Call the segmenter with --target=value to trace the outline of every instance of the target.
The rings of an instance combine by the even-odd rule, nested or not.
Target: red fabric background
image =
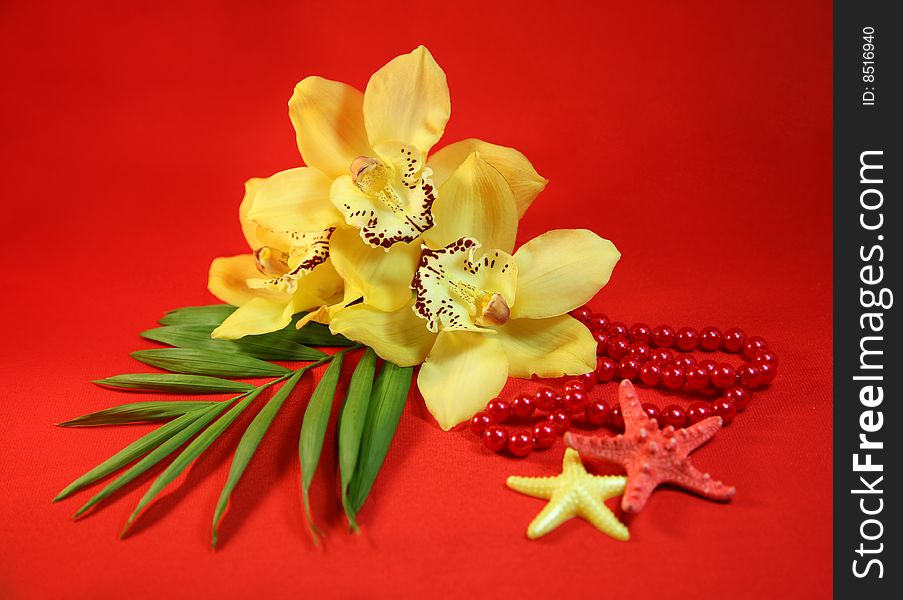
[[[513,597],[826,597],[831,576],[831,2],[662,2],[505,3],[461,2],[390,4],[327,2],[140,3],[4,2],[0,10],[4,303],[0,414],[0,596],[5,598],[210,597],[484,597],[509,591]],[[204,288],[210,259],[244,251],[236,214],[244,180],[299,164],[285,104],[296,81],[315,73],[363,87],[371,71],[420,43],[426,44],[448,74],[454,111],[443,143],[475,135],[523,150],[551,182],[522,223],[521,242],[549,228],[586,226],[615,241],[624,255],[611,282],[591,305],[622,321],[743,327],[767,338],[782,358],[780,378],[694,458],[697,464],[740,489],[734,501],[721,505],[672,489],[659,490],[631,525],[632,541],[619,543],[574,520],[537,543],[525,540],[526,525],[544,504],[503,487],[507,474],[557,474],[563,447],[520,461],[491,455],[467,432],[442,433],[417,399],[411,402],[372,497],[360,516],[364,534],[347,536],[335,497],[334,457],[327,451],[315,483],[314,510],[329,538],[317,549],[307,536],[299,505],[296,448],[302,395],[285,407],[238,489],[219,552],[208,550],[210,520],[239,430],[217,442],[177,489],[155,505],[123,543],[115,537],[149,480],[143,479],[89,519],[73,525],[68,517],[89,494],[51,506],[55,491],[150,428],[57,429],[51,423],[136,398],[92,387],[90,379],[142,369],[126,353],[150,345],[136,336],[168,308],[213,301]],[[645,395],[660,404],[673,400],[654,390]]]

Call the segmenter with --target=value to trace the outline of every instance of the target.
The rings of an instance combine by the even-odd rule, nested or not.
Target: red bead
[[[655,419],[659,427],[664,427],[664,420],[661,412],[659,408],[655,404],[651,403],[643,403],[642,407],[650,419]]]
[[[590,391],[595,387],[596,383],[596,376],[594,371],[579,375],[574,378],[582,383],[586,392]]]
[[[581,391],[571,391],[565,393],[562,397],[562,405],[563,409],[572,415],[582,413],[586,405],[587,399],[585,393]]]
[[[629,333],[629,329],[625,323],[619,321],[609,322],[608,329],[609,334],[613,337],[623,337],[627,338]]]
[[[733,385],[736,375],[734,367],[727,363],[723,362],[721,363],[717,363],[713,371],[710,376],[711,381],[716,388],[725,389]]]
[[[713,373],[717,364],[714,360],[709,359],[705,359],[698,362],[698,366],[702,368],[706,371],[709,376]]]
[[[648,344],[641,342],[633,342],[628,350],[628,356],[635,358],[641,362],[639,363],[645,363],[650,359],[652,351]]]
[[[724,398],[732,402],[740,413],[741,412],[746,409],[751,399],[751,394],[747,388],[740,386],[732,386],[725,390]]]
[[[669,389],[674,390],[680,389],[683,385],[685,380],[685,375],[684,371],[681,367],[671,364],[663,368],[662,373],[661,380],[664,386]]]
[[[702,329],[699,334],[699,346],[706,351],[713,351],[718,350],[721,346],[722,336],[721,332],[717,327],[709,326]]]
[[[672,361],[674,358],[674,352],[667,348],[656,348],[651,351],[650,357],[650,361],[662,363],[666,363]]]
[[[599,330],[595,330],[591,332],[597,344],[596,354],[600,356],[606,354],[610,340],[610,336],[605,331]]]
[[[687,386],[692,390],[701,390],[708,386],[710,378],[707,370],[703,367],[696,365],[686,370],[685,377]]]
[[[754,362],[757,364],[768,363],[775,367],[779,366],[778,365],[778,358],[776,354],[771,350],[764,350],[758,354],[755,358]]]
[[[546,449],[550,447],[554,444],[558,437],[557,429],[551,422],[542,422],[537,424],[533,428],[533,444],[538,449]]]
[[[653,330],[651,339],[653,344],[657,347],[662,348],[668,348],[672,346],[675,340],[676,334],[674,329],[667,325],[659,325]]]
[[[619,360],[625,357],[629,351],[630,343],[626,337],[620,336],[610,338],[607,351],[608,355],[615,360]]]
[[[687,418],[690,425],[695,424],[713,415],[710,405],[704,402],[697,401],[690,404],[687,409]]]
[[[761,378],[760,385],[770,385],[774,380],[777,373],[777,367],[770,363],[764,362],[762,363],[757,363],[756,366],[758,368]]]
[[[713,402],[711,406],[713,414],[721,417],[724,425],[727,425],[731,423],[737,414],[737,407],[729,400],[722,398]]]
[[[754,360],[760,352],[767,350],[768,346],[766,341],[761,336],[751,336],[743,343],[742,350],[745,357],[749,360]]]
[[[588,327],[592,330],[602,330],[604,331],[608,329],[610,322],[609,318],[605,315],[601,313],[593,313],[590,317],[586,322],[587,327]]]
[[[514,456],[522,458],[527,456],[533,451],[533,439],[531,434],[526,432],[516,432],[518,433],[511,434],[507,442],[507,449]]]
[[[548,414],[547,421],[553,425],[556,431],[559,436],[564,435],[570,428],[572,420],[570,413],[569,413],[563,409],[557,409]]]
[[[551,411],[555,406],[558,396],[557,392],[553,388],[546,386],[539,388],[534,396],[534,404],[536,409],[544,411]]]
[[[623,430],[625,426],[621,409],[619,405],[612,407],[609,422],[614,429],[618,430]]]
[[[618,363],[618,374],[621,379],[627,379],[634,380],[639,376],[639,372],[642,365],[641,365],[640,361],[632,357],[625,357]]]
[[[573,392],[578,392],[585,393],[587,390],[584,385],[582,381],[575,379],[571,379],[566,382],[564,386],[563,390],[565,394]]]
[[[508,433],[506,428],[496,425],[494,425],[487,428],[482,435],[482,441],[485,447],[494,452],[501,452],[506,446],[508,438]]]
[[[737,328],[731,328],[724,332],[722,336],[722,345],[727,352],[738,353],[742,348],[742,346],[747,337],[745,332],[741,329]]]
[[[629,330],[629,339],[636,344],[638,342],[648,344],[652,337],[652,330],[646,323],[634,323]]]
[[[760,369],[751,363],[743,362],[737,370],[738,376],[742,385],[750,389],[754,389],[760,385],[762,380]]]
[[[677,405],[669,405],[662,410],[662,417],[665,423],[676,428],[680,428],[685,426],[687,422],[687,415],[685,410],[681,407]]]
[[[600,400],[590,402],[586,405],[585,412],[586,420],[591,424],[599,426],[600,425],[604,425],[609,419],[611,415],[611,409],[606,402]]]
[[[515,416],[522,418],[528,418],[534,414],[536,408],[533,395],[522,393],[514,397],[511,405],[512,411]]]
[[[658,385],[661,379],[662,372],[662,368],[659,364],[652,362],[648,362],[641,367],[640,372],[640,381],[646,385],[650,386],[654,386]]]
[[[493,421],[487,412],[481,411],[474,415],[471,420],[470,427],[471,431],[478,436],[483,434],[484,431],[493,424]]]
[[[496,398],[489,402],[485,410],[496,423],[502,423],[508,420],[511,415],[511,405],[506,401],[499,398]]]
[[[584,323],[586,323],[593,314],[593,311],[587,306],[582,306],[573,310],[569,313],[571,316]]]
[[[597,361],[596,376],[598,383],[605,383],[613,380],[617,372],[617,363],[612,359],[608,357],[602,357]]]
[[[692,351],[697,347],[699,336],[696,330],[690,327],[683,327],[677,331],[675,339],[676,346],[683,351]]]
[[[689,355],[682,355],[677,357],[673,360],[673,364],[685,370],[685,371],[692,367],[696,365],[696,360],[693,356]]]

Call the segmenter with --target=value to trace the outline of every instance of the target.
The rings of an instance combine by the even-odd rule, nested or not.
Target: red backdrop
[[[614,597],[825,597],[831,590],[831,2],[666,2],[653,2],[356,4],[345,2],[120,3],[4,2],[0,10],[4,303],[0,414],[0,596],[13,598],[147,596],[415,597],[424,595],[485,597],[505,590],[522,597],[574,594]],[[169,307],[212,302],[204,287],[210,259],[245,251],[236,216],[244,179],[295,166],[299,160],[285,106],[294,82],[316,73],[363,87],[371,71],[422,42],[447,72],[454,110],[443,143],[475,135],[523,150],[551,183],[522,222],[521,242],[549,228],[587,226],[615,242],[624,255],[611,282],[591,305],[619,320],[741,327],[767,338],[782,360],[779,377],[739,418],[694,455],[695,463],[739,488],[734,501],[720,505],[671,488],[658,491],[631,526],[632,541],[619,543],[574,520],[537,543],[525,540],[526,525],[544,504],[503,487],[507,474],[557,474],[562,447],[521,461],[491,455],[467,432],[442,433],[417,399],[410,403],[370,501],[361,514],[363,535],[347,536],[335,497],[335,461],[327,451],[315,483],[313,507],[329,537],[316,549],[307,536],[299,504],[296,448],[302,395],[284,408],[237,491],[219,552],[208,550],[209,526],[238,430],[216,443],[177,489],[156,504],[123,543],[115,537],[149,480],[143,479],[87,520],[73,525],[68,517],[88,494],[55,506],[49,500],[64,485],[150,428],[63,430],[51,423],[135,398],[92,387],[90,379],[142,369],[126,353],[150,345],[136,336]],[[652,390],[646,397],[662,404],[673,399]],[[614,385],[598,393],[613,398]]]

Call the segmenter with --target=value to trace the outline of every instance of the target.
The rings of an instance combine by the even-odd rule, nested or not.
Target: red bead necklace
[[[541,387],[533,394],[519,393],[510,402],[497,397],[471,419],[470,428],[489,450],[499,453],[506,451],[515,457],[525,457],[533,451],[550,448],[576,421],[586,426],[597,427],[606,425],[616,430],[624,430],[619,406],[609,406],[605,401],[590,399],[589,394],[596,384],[629,379],[649,386],[710,396],[710,402],[694,401],[685,409],[675,404],[660,408],[651,402],[642,404],[647,414],[662,426],[686,427],[713,415],[721,416],[725,425],[730,424],[738,413],[746,410],[751,398],[750,390],[772,383],[777,373],[778,358],[761,336],[748,337],[742,329],[731,328],[722,333],[718,328],[710,326],[698,331],[690,326],[676,330],[666,324],[652,328],[644,323],[636,323],[630,327],[584,306],[569,313],[590,328],[597,343],[597,370],[567,381],[561,391],[548,386]],[[697,349],[740,354],[747,360],[736,367],[728,363],[705,359],[698,361],[688,353]],[[504,424],[515,418],[525,420],[535,417],[546,415],[532,425],[532,429],[511,432]]]

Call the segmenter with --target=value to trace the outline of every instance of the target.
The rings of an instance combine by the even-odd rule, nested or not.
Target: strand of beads
[[[585,382],[590,378],[581,378],[568,381],[560,393],[551,387],[543,386],[534,394],[520,393],[510,401],[499,398],[494,399],[487,405],[486,410],[476,414],[471,421],[470,428],[473,433],[481,437],[483,444],[489,449],[495,452],[507,451],[516,457],[525,457],[535,450],[544,450],[554,445],[557,439],[570,429],[575,420],[591,426],[599,426],[610,423],[624,428],[618,407],[612,408],[603,400],[589,400],[587,395],[590,389]],[[513,419],[527,420],[535,416],[541,417],[530,429],[511,432],[505,424]],[[591,372],[592,384],[595,385],[595,375]]]
[[[675,404],[660,408],[651,402],[643,405],[648,415],[664,426],[684,427],[714,415],[721,416],[725,425],[730,424],[738,413],[746,409],[751,399],[751,390],[771,383],[776,376],[778,359],[765,340],[757,336],[749,337],[740,328],[731,328],[722,333],[718,328],[709,326],[698,331],[690,327],[675,329],[667,325],[652,328],[641,322],[629,327],[622,322],[612,321],[605,315],[582,307],[570,313],[588,326],[597,342],[597,370],[566,382],[561,392],[545,385],[534,394],[520,393],[510,402],[497,397],[484,410],[472,418],[471,431],[482,438],[484,446],[495,452],[507,452],[518,457],[525,457],[535,450],[547,449],[576,422],[586,427],[609,426],[617,430],[624,429],[619,407],[589,398],[588,394],[596,384],[629,379],[650,386],[707,397],[709,401],[694,401],[685,408]],[[746,360],[738,366],[707,359],[697,361],[689,352],[699,349],[708,352],[719,351],[742,355]],[[543,418],[533,423],[531,429],[511,432],[505,424],[514,419],[528,420],[538,415]]]

